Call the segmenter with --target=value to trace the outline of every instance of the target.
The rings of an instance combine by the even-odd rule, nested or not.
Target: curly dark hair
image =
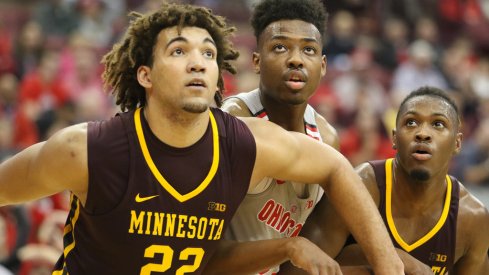
[[[122,111],[135,109],[146,105],[146,97],[145,90],[139,83],[137,79],[137,70],[142,65],[153,67],[154,49],[158,35],[162,29],[178,26],[178,32],[187,25],[206,29],[214,40],[217,50],[217,63],[219,70],[218,86],[219,90],[215,95],[216,104],[220,106],[222,102],[224,86],[222,75],[224,69],[235,75],[236,71],[229,61],[238,59],[239,54],[234,48],[229,38],[236,28],[227,26],[224,17],[212,14],[210,9],[198,6],[163,3],[160,9],[145,15],[135,12],[129,14],[133,19],[121,42],[115,44],[111,51],[103,57],[102,62],[105,66],[103,77],[105,87],[113,89],[112,93],[116,96],[116,104],[120,106]]]
[[[254,30],[254,33],[257,40],[262,32],[270,23],[281,20],[288,20],[298,19],[313,24],[318,30],[322,37],[325,30],[325,26],[328,16],[325,6],[321,0],[263,0],[254,7],[254,9],[251,20],[251,24]]]
[[[461,127],[461,121],[459,109],[454,101],[447,93],[440,89],[435,87],[427,86],[423,86],[413,91],[404,99],[400,105],[396,118],[396,124],[397,126],[399,116],[404,110],[406,103],[410,100],[417,97],[423,96],[427,96],[440,99],[448,104],[452,108],[453,112],[453,118],[456,123],[457,127]]]

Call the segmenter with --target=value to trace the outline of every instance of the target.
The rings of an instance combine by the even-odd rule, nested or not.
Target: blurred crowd
[[[327,57],[327,73],[315,95],[311,99],[311,104],[339,131],[341,152],[355,165],[367,160],[394,157],[390,137],[398,105],[409,92],[421,86],[430,85],[445,89],[456,100],[463,118],[464,143],[462,153],[453,160],[451,172],[466,185],[489,189],[489,0],[343,0],[325,2],[330,15],[323,50]],[[59,129],[78,122],[104,119],[113,116],[118,110],[102,84],[100,59],[123,34],[129,21],[128,11],[144,12],[157,8],[161,0],[0,0],[0,161],[36,142],[43,141]],[[49,274],[52,266],[62,252],[63,227],[68,209],[69,194],[59,194],[27,205],[0,207],[0,266],[0,274]],[[257,0],[198,0],[182,2],[207,6],[225,17],[239,29],[233,41],[242,54],[236,63],[238,75],[225,75],[226,95],[252,90],[258,86],[258,76],[252,70],[251,55],[255,46],[255,39],[248,22],[250,11]]]

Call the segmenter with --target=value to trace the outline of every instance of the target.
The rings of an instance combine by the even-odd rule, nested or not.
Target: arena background
[[[339,131],[341,152],[355,165],[368,160],[393,157],[390,136],[399,102],[408,92],[424,85],[431,85],[447,90],[456,101],[463,115],[464,143],[462,153],[455,158],[450,172],[461,180],[480,200],[489,206],[489,0],[339,0],[324,2],[329,12],[329,20],[323,50],[328,60],[328,72],[310,103]],[[78,122],[108,118],[118,111],[112,100],[102,89],[100,59],[121,36],[127,27],[129,10],[150,11],[161,3],[156,0],[0,0],[0,160],[5,159],[21,149],[47,138],[59,129]],[[0,263],[5,269],[0,274],[47,274],[62,251],[61,237],[68,204],[68,194],[61,194],[20,206],[0,207]],[[195,0],[182,2],[203,5],[228,18],[229,22],[239,28],[233,41],[242,54],[237,62],[238,74],[234,76],[225,74],[226,96],[239,92],[252,90],[257,87],[258,77],[251,69],[251,55],[255,46],[255,39],[248,22],[254,0]]]

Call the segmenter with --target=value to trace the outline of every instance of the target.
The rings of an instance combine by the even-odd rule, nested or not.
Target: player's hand
[[[430,267],[427,265],[418,260],[403,250],[395,248],[404,265],[404,270],[406,275],[432,275],[434,274]]]
[[[292,237],[287,244],[288,257],[291,263],[295,266],[313,275],[342,275],[339,264],[325,253],[317,246],[307,239],[302,237]]]
[[[425,264],[418,262],[420,263],[413,268],[405,268],[405,274],[408,275],[432,275],[434,274],[431,268]]]

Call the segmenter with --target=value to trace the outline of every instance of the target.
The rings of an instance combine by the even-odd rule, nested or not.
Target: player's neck
[[[416,213],[428,209],[430,209],[434,206],[442,205],[445,199],[446,189],[447,184],[445,180],[445,175],[432,175],[428,181],[417,181],[413,179],[402,168],[398,167],[394,169],[392,194],[393,201],[402,202],[401,205],[408,206],[405,208],[410,209],[409,213]]]
[[[305,133],[304,122],[304,115],[307,103],[302,104],[298,105],[287,104],[280,102],[268,97],[261,95],[260,98],[262,104],[266,111],[269,120],[279,125],[283,128],[289,131],[293,131]]]
[[[209,110],[199,114],[195,114],[183,111],[179,112],[171,112],[149,107],[145,107],[143,111],[145,117],[152,132],[157,138],[166,144],[174,147],[181,148],[190,146],[198,141],[204,134],[208,126],[209,120]]]

